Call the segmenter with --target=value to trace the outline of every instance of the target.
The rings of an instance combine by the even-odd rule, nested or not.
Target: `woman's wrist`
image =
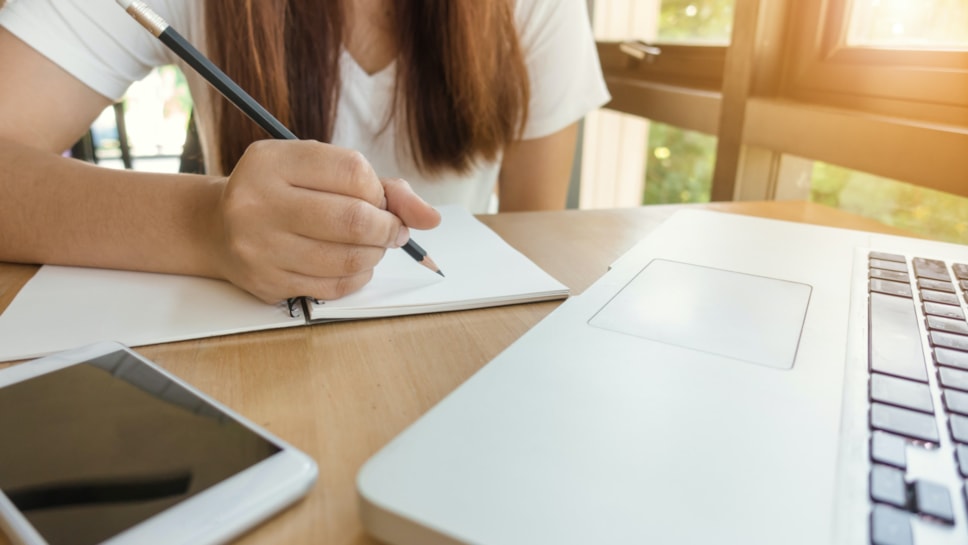
[[[192,207],[192,247],[194,256],[193,261],[197,269],[194,274],[211,278],[228,279],[228,275],[225,269],[225,234],[221,211],[221,202],[227,179],[215,177],[206,179],[200,182],[197,202]]]

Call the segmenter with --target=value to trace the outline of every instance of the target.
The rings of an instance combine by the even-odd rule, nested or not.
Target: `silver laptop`
[[[968,325],[965,318],[968,287],[968,247],[703,211],[679,212],[623,256],[590,289],[566,302],[370,459],[357,476],[363,522],[370,534],[392,544],[811,544],[968,543],[964,480],[968,473]]]

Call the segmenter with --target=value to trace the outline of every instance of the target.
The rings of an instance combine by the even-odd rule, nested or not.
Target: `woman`
[[[322,3],[305,0],[153,0],[151,6],[306,141],[267,141],[259,129],[213,93],[190,69],[184,68],[196,105],[208,175],[196,176],[110,171],[59,157],[103,109],[154,66],[176,61],[173,55],[110,0],[35,0],[11,3],[0,14],[0,182],[0,260],[135,269],[225,278],[268,302],[304,294],[329,300],[365,285],[386,249],[398,247],[409,238],[409,228],[433,228],[440,218],[428,204],[459,202],[476,212],[485,212],[496,187],[501,210],[563,207],[578,119],[607,99],[582,0],[351,0]]]

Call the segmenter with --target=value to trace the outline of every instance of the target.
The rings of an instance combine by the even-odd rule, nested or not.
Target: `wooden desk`
[[[144,355],[315,458],[321,472],[316,486],[304,500],[242,537],[240,544],[373,544],[358,522],[355,478],[361,463],[560,304],[551,302],[451,313],[339,323],[237,335],[138,348]],[[484,222],[578,294],[596,280],[613,260],[683,205],[614,210],[519,213],[481,217]],[[690,206],[810,223],[902,234],[878,223],[823,206],[800,202],[741,202]],[[0,309],[5,308],[36,267],[0,263]],[[0,545],[9,543],[0,535]]]

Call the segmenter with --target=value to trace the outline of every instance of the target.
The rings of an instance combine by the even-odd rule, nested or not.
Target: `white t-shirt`
[[[203,150],[212,170],[214,153],[210,121],[205,118],[210,98],[206,82],[128,15],[114,0],[9,0],[0,13],[0,24],[97,92],[113,100],[121,97],[130,84],[144,77],[153,67],[177,63],[185,73],[197,109]],[[515,18],[530,78],[531,96],[524,140],[550,135],[580,119],[609,100],[588,20],[586,0],[515,0]],[[446,173],[434,178],[419,173],[408,154],[398,152],[395,122],[385,127],[393,97],[396,63],[373,75],[367,74],[344,49],[340,62],[342,81],[332,144],[361,151],[381,177],[398,177],[407,180],[421,196],[433,205],[459,203],[476,213],[487,212],[500,169],[500,161],[489,163],[481,161],[467,174]],[[189,41],[205,53],[203,2],[188,0],[150,0],[151,7]]]

